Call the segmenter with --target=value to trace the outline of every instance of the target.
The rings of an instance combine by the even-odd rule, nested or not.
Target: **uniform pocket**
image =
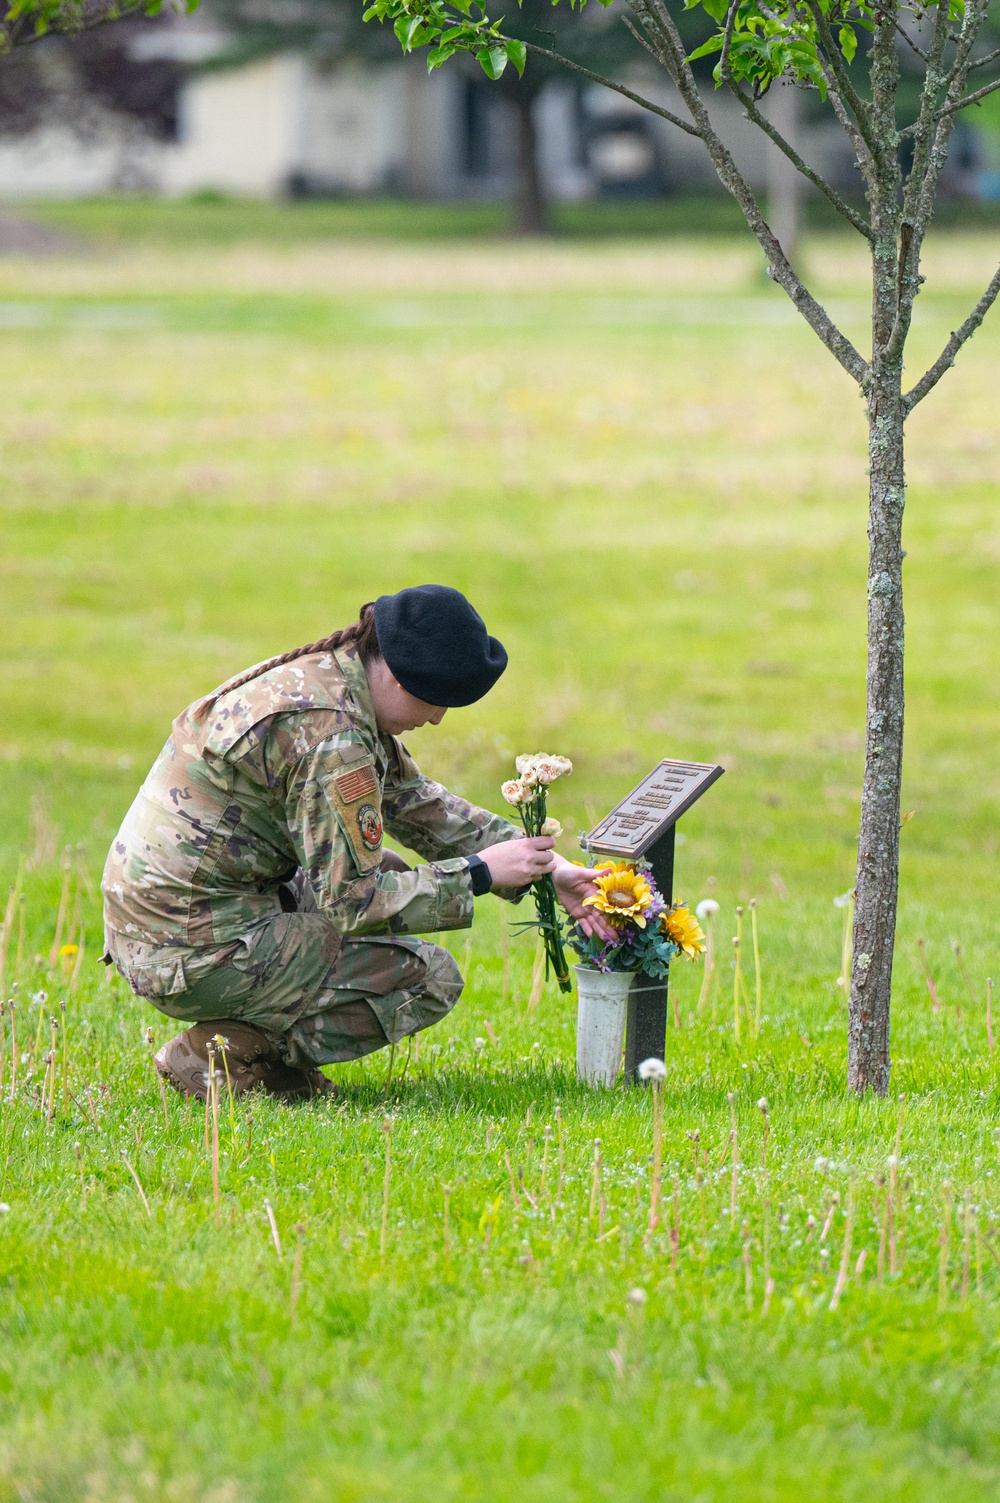
[[[116,937],[115,945],[108,951],[133,993],[144,998],[177,996],[187,992],[189,983],[185,968],[185,956],[177,948],[158,946]]]

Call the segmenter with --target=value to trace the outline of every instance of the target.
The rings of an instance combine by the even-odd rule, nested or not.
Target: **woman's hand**
[[[611,924],[593,908],[584,906],[584,900],[598,891],[592,870],[570,862],[556,854],[554,868],[552,873],[557,895],[561,904],[570,916],[588,936],[596,936],[607,942],[617,937],[617,932]]]
[[[554,838],[548,836],[521,838],[499,843],[477,853],[490,870],[493,888],[516,888],[535,881],[554,870],[556,858],[553,853]]]

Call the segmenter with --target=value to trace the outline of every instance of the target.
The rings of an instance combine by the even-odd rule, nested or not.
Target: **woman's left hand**
[[[584,907],[584,900],[598,891],[591,870],[570,862],[560,855],[555,854],[556,865],[551,873],[559,901],[568,914],[588,936],[597,936],[605,941],[615,939],[617,932],[607,920],[592,907]]]

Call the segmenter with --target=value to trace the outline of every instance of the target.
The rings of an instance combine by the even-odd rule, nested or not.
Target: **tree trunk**
[[[886,1095],[889,1082],[890,1002],[898,884],[899,832],[904,710],[904,631],[901,536],[905,494],[904,469],[904,414],[901,396],[901,369],[898,363],[890,370],[874,371],[868,397],[870,481],[866,751],[860,827],[849,1020],[848,1084],[856,1094]]]
[[[541,183],[538,158],[538,139],[534,117],[534,107],[538,91],[528,88],[520,81],[511,94],[517,121],[518,155],[518,181],[514,230],[519,235],[539,235],[550,233],[548,209]]]

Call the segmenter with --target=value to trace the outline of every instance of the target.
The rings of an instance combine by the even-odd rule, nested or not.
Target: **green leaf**
[[[723,39],[721,35],[717,34],[704,43],[689,55],[687,59],[688,62],[720,52],[723,46]]]
[[[721,24],[725,21],[729,8],[728,0],[702,0],[703,7],[708,14],[717,22]]]
[[[524,42],[516,39],[507,40],[505,47],[508,60],[514,65],[519,77],[523,77],[527,59],[527,50]]]
[[[857,47],[857,37],[851,26],[844,25],[839,28],[839,44],[844,57],[849,65],[853,61]]]
[[[394,25],[394,30],[404,52],[409,53],[413,48],[415,39],[423,28],[423,21],[421,17],[403,15],[398,18]]]
[[[507,64],[508,59],[505,46],[501,45],[481,48],[476,55],[477,59],[489,79],[495,81],[500,78]]]
[[[459,50],[455,45],[443,44],[431,49],[428,53],[427,58],[428,73],[441,66]]]

